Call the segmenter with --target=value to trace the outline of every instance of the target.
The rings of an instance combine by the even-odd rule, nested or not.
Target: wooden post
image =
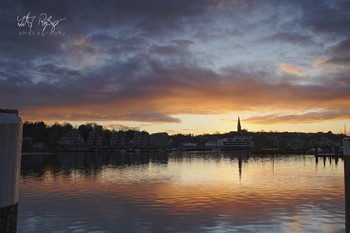
[[[348,137],[343,139],[344,159],[344,172],[345,192],[345,221],[346,225],[345,228],[347,233],[350,233],[350,138]]]
[[[18,181],[20,169],[22,134],[22,124],[21,120],[18,116],[18,111],[14,110],[0,109],[0,232],[5,233],[16,233],[18,200]]]

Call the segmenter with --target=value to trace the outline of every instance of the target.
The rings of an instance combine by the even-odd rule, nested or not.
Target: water
[[[317,158],[309,155],[277,156],[249,156],[232,152],[223,153],[203,152],[168,153],[159,152],[150,154],[82,153],[69,153],[53,155],[23,155],[22,160],[22,168],[20,180],[20,200],[17,232],[54,232],[58,233],[73,232],[248,232],[344,232],[344,201],[343,160]]]

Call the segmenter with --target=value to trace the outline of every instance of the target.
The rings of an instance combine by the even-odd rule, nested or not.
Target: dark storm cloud
[[[274,42],[286,42],[301,46],[309,46],[316,45],[325,47],[325,44],[328,44],[333,41],[348,39],[350,38],[350,16],[349,11],[350,5],[349,1],[340,0],[328,1],[320,1],[316,0],[304,1],[292,1],[286,0],[278,2],[282,5],[285,5],[285,8],[289,8],[295,12],[295,17],[288,20],[288,16],[277,13],[265,20],[272,21],[270,24],[276,28],[278,32],[261,38],[261,41],[273,43]],[[281,21],[286,21],[283,23],[278,24]],[[262,24],[257,24],[261,27]],[[276,1],[275,4],[279,4]]]
[[[64,26],[69,32],[87,32],[97,27],[101,29],[104,28],[112,28],[119,25],[130,24],[148,29],[159,26],[170,27],[174,25],[172,21],[182,17],[187,17],[205,12],[208,1],[195,0],[195,1],[176,0],[164,1],[150,0],[146,1],[138,0],[123,0],[115,1],[109,0],[101,1],[85,0],[71,1],[67,0],[58,2],[53,0],[51,1],[24,1],[6,1],[2,4],[7,11],[7,16],[14,15],[25,15],[29,10],[35,15],[46,12],[56,17],[64,17],[69,19],[69,23]]]
[[[61,82],[61,83],[68,79],[80,79],[83,77],[82,76],[78,71],[65,68],[59,67],[54,64],[50,63],[42,65],[41,65],[34,68],[33,70],[39,72],[41,76],[45,77],[45,80],[46,82],[48,77],[55,78],[57,79],[57,82]]]
[[[120,33],[137,32],[135,36],[140,38],[141,34],[150,37],[180,29],[183,23],[178,20],[202,13],[206,10],[207,1],[183,1],[179,0],[165,1],[143,1],[139,0],[117,1],[35,1],[11,1],[9,0],[0,2],[0,13],[1,32],[0,36],[1,44],[1,53],[19,58],[27,59],[51,54],[56,55],[61,53],[60,46],[62,42],[69,41],[81,35],[100,33],[101,35],[105,34],[105,29],[117,29]],[[38,20],[41,13],[46,13],[55,19],[68,18],[58,25],[57,29],[65,32],[67,36],[57,37],[42,37],[38,36],[32,37],[29,36],[23,37],[18,36],[19,29],[16,24],[16,20],[17,16],[22,17],[29,12]],[[36,24],[32,28],[38,28]],[[131,39],[129,36],[124,39]]]
[[[300,4],[302,8],[303,12],[302,16],[300,19],[299,23],[304,26],[309,28],[316,33],[321,33],[328,34],[329,38],[331,38],[335,35],[344,35],[349,36],[350,30],[349,26],[350,20],[349,9],[350,11],[350,5],[349,1],[342,0],[328,1],[323,1],[312,0],[308,1],[301,1]]]
[[[326,62],[326,63],[338,65],[343,65],[348,66],[349,70],[350,69],[349,64],[350,66],[350,37],[349,39],[343,40],[338,43],[335,45],[328,49],[327,53],[329,57],[328,58]]]

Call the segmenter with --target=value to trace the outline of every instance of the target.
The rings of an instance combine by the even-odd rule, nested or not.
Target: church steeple
[[[237,132],[240,133],[241,133],[241,127],[240,118],[238,115],[238,119]]]

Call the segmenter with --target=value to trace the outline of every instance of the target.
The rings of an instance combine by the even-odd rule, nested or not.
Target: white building
[[[249,149],[254,147],[254,141],[252,141],[250,137],[244,136],[235,136],[231,138],[229,138],[217,139],[217,146],[221,149]]]

